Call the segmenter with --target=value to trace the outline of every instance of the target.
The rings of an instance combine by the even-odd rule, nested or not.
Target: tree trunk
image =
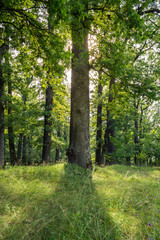
[[[102,159],[102,155],[101,157],[102,151],[102,98],[101,100],[102,96],[102,86],[100,82],[98,85],[98,98],[97,115],[97,124],[96,141],[96,158],[95,160],[96,164],[100,165],[104,163],[101,162]]]
[[[131,158],[132,157],[128,156],[126,158],[126,164],[127,166],[131,166]]]
[[[21,134],[19,134],[18,146],[17,153],[17,163],[20,164],[20,163],[22,159],[21,160],[22,146],[22,139],[23,135]]]
[[[46,101],[45,110],[44,119],[45,117],[44,124],[44,128],[43,143],[42,160],[43,163],[50,163],[51,160],[50,159],[51,140],[51,129],[52,125],[51,114],[52,110],[53,96],[53,89],[51,85],[48,80],[48,85],[46,91]]]
[[[3,52],[4,51],[3,47],[1,47],[0,52],[0,168],[4,168],[4,102],[3,98],[4,94],[4,82],[2,66]]]
[[[72,61],[72,66],[71,87],[71,107],[70,130],[70,143],[67,152],[69,163],[75,163],[85,168],[92,168],[91,158],[90,153],[90,148],[89,125],[89,68],[88,45],[88,30],[85,29],[83,25],[81,27],[81,31],[79,36],[81,40],[78,42],[78,39],[74,38],[77,37],[77,33],[75,29],[72,29],[72,52],[73,56]],[[82,44],[78,43],[81,42],[82,40]]]
[[[134,140],[135,148],[135,152],[134,161],[135,165],[138,165],[138,161],[139,147],[139,132],[138,121],[137,117],[138,119],[137,113],[138,115],[138,111],[139,103],[136,104],[136,102],[134,103],[135,113],[135,118],[134,123],[135,131]]]
[[[131,166],[131,156],[129,155],[131,155],[129,147],[128,131],[128,121],[129,123],[128,115],[125,120],[124,133],[124,141],[125,145],[126,157],[126,164],[127,166]]]
[[[11,101],[12,93],[12,88],[10,76],[10,73],[8,73],[8,93],[10,100],[8,102],[8,135],[9,143],[10,159],[11,165],[14,166],[17,161],[15,148],[14,139],[13,125],[12,110],[12,99]]]
[[[56,163],[59,162],[60,147],[58,146],[57,145],[56,150],[55,161]],[[60,128],[57,132],[57,136],[58,138],[62,136],[61,135]]]
[[[24,134],[23,139],[23,145],[22,158],[22,165],[26,165],[26,137]]]
[[[109,164],[116,164],[116,161],[114,157],[113,158],[113,154],[115,151],[115,147],[113,141],[112,143],[112,138],[116,137],[115,136],[115,129],[113,115],[111,110],[107,107],[107,125],[105,133],[104,142],[102,158],[103,163],[104,162],[103,158],[105,158],[105,154],[109,156],[106,159],[106,163]],[[109,86],[109,90],[108,105],[112,102],[114,98],[113,95],[113,91],[115,84],[115,79],[113,78],[111,78]]]
[[[142,129],[143,117],[143,109],[141,104],[141,112],[139,126],[139,152],[140,154],[143,146],[142,140],[141,142],[142,137],[142,133],[143,133]],[[143,159],[139,159],[141,160],[139,161],[141,166],[143,163]]]
[[[50,157],[51,145],[51,131],[52,123],[51,116],[53,101],[53,88],[51,84],[49,79],[49,75],[51,71],[51,69],[49,69],[48,74],[48,78],[46,92],[45,112],[44,117],[44,128],[43,141],[42,158],[42,162],[45,163],[50,163],[51,161]],[[51,23],[50,24],[51,10],[49,6],[48,11],[48,28],[50,33],[53,32],[53,27]]]
[[[138,122],[136,119],[134,123],[135,127],[135,134],[134,138],[135,148],[135,152],[134,161],[135,165],[138,165],[138,156],[137,158],[138,150],[139,139],[138,136]]]
[[[31,155],[32,151],[31,139],[32,138],[28,137],[27,142],[28,147],[27,150],[28,148],[27,160],[27,164],[28,166],[32,165],[32,153]]]

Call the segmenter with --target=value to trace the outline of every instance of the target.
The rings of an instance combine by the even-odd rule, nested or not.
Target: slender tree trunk
[[[96,141],[96,158],[95,160],[96,164],[100,165],[104,163],[101,162],[102,159],[102,155],[101,157],[102,151],[102,98],[101,100],[102,96],[102,86],[100,82],[98,85],[98,98],[97,115],[97,124]]]
[[[136,104],[136,102],[134,103],[135,113],[135,118],[134,122],[135,132],[134,140],[135,148],[135,152],[134,161],[135,165],[138,165],[138,161],[139,147],[139,136],[138,132],[139,130],[138,121],[137,117],[138,119],[137,113],[138,115],[138,111],[139,103]]]
[[[58,145],[56,148],[55,162],[57,162],[55,163],[59,162],[60,149]],[[58,138],[62,136],[61,135],[60,128],[57,132],[57,136]]]
[[[150,167],[152,164],[152,158],[150,158],[149,163]]]
[[[51,131],[52,123],[51,116],[53,101],[53,88],[51,82],[50,84],[50,80],[47,81],[46,96],[45,108],[44,121],[44,128],[43,141],[42,158],[42,162],[45,163],[50,163],[51,161],[50,157],[51,145]],[[48,11],[49,16],[48,19],[48,28],[50,33],[53,32],[53,27],[50,22],[50,18],[51,14],[50,12],[51,10],[49,6]],[[49,69],[48,74],[48,78],[51,71],[51,69]]]
[[[4,94],[4,82],[2,66],[3,53],[4,51],[3,47],[1,47],[0,52],[0,168],[4,168],[4,102],[3,98]]]
[[[106,163],[109,164],[116,164],[116,160],[114,159],[113,154],[115,151],[115,147],[113,141],[112,143],[112,138],[116,137],[115,136],[115,129],[113,115],[111,110],[107,107],[107,125],[105,133],[104,142],[102,158],[102,161],[105,162],[103,159],[104,158],[106,153],[109,157],[110,158],[106,158]],[[113,95],[113,91],[115,84],[115,79],[113,78],[111,78],[109,86],[109,90],[108,105],[112,102],[114,98]]]
[[[126,164],[127,166],[131,166],[131,161],[130,150],[128,146],[129,141],[128,136],[128,121],[129,121],[128,117],[126,117],[126,121],[124,129],[124,139],[126,150]]]
[[[26,155],[26,133],[23,134],[22,143],[22,165],[26,165],[27,164]],[[26,115],[25,117],[26,108],[27,96],[25,92],[22,97],[24,105],[23,111],[23,115],[26,123]]]
[[[126,164],[127,166],[131,166],[131,158],[132,157],[128,156],[126,158]]]
[[[8,105],[8,137],[9,143],[10,161],[11,165],[14,166],[17,161],[16,156],[15,146],[14,141],[13,121],[12,112],[12,90],[11,73],[11,68],[8,55],[6,53],[5,58],[5,63],[7,67],[7,71],[6,76],[7,74],[8,90],[8,98],[9,96]],[[6,50],[8,54],[9,52],[9,42],[8,31],[8,27],[6,30],[7,35],[7,39]]]
[[[11,165],[14,166],[17,161],[15,148],[14,139],[13,125],[12,110],[12,99],[11,101],[12,93],[12,88],[10,76],[10,73],[8,73],[8,93],[10,100],[8,102],[8,135],[9,143],[10,159]]]
[[[22,157],[22,165],[26,165],[27,161],[26,160],[26,137],[24,134],[23,139],[23,144]]]
[[[21,134],[19,134],[18,146],[17,151],[17,163],[20,164],[20,163],[22,159],[21,160],[22,150],[22,139],[23,135]]]
[[[48,85],[46,91],[46,101],[45,110],[44,119],[45,117],[44,124],[44,128],[43,143],[42,160],[43,163],[50,163],[51,160],[50,159],[51,141],[51,129],[52,125],[51,114],[52,110],[53,96],[53,89],[51,85],[48,80]]]
[[[32,165],[32,155],[31,157],[32,150],[31,139],[32,138],[28,137],[27,142],[28,148],[27,161],[27,165]]]
[[[138,122],[136,119],[134,124],[135,128],[135,134],[134,138],[135,148],[135,152],[134,161],[135,165],[138,165],[138,156],[137,158],[138,150],[139,139],[138,136]]]
[[[80,37],[82,41],[81,47],[75,36],[75,34],[77,38],[77,33],[75,29],[72,29],[72,52],[73,56],[72,61],[72,65],[71,88],[71,108],[70,129],[70,143],[67,152],[69,163],[75,163],[85,168],[92,168],[91,158],[90,153],[90,147],[89,124],[89,68],[88,45],[88,31],[82,25],[81,28]]]
[[[66,143],[67,141],[67,130],[65,128],[64,133],[64,139]]]
[[[142,148],[143,144],[141,140],[142,138],[142,131],[143,133],[142,129],[143,115],[143,109],[141,104],[141,113],[140,117],[139,130],[139,153],[141,153]],[[144,164],[143,163],[143,161],[141,158],[140,160],[140,165]]]

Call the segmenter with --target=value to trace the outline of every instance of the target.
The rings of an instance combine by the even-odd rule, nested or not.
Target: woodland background
[[[117,163],[141,165],[160,165],[160,124],[159,120],[160,114],[159,96],[160,84],[159,80],[160,66],[159,50],[160,46],[159,18],[160,10],[159,2],[153,0],[119,1],[121,0],[107,1],[102,0],[96,1],[38,0],[20,1],[0,0],[0,139],[0,165],[9,164],[25,165],[47,163],[54,163],[60,161],[67,161],[66,151],[69,145],[70,134],[70,92],[71,88],[70,71],[73,71],[74,66],[85,69],[78,63],[88,57],[88,62],[85,66],[90,77],[90,152],[92,161],[100,165]],[[82,53],[78,59],[73,52],[73,47],[74,41]],[[87,36],[89,50],[82,51],[85,36]],[[80,103],[83,98],[81,94],[85,91],[82,84],[80,97],[76,101]]]

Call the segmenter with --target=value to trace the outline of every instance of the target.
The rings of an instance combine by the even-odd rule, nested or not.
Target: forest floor
[[[58,164],[53,166],[25,167],[17,167],[5,169],[0,171],[0,239],[5,240],[18,240],[22,239],[27,240],[121,240],[125,239],[132,240],[160,240],[160,169],[156,168],[134,167],[129,167],[121,165],[110,166],[102,168],[96,167],[91,175],[89,171],[76,166],[69,166],[66,164]]]

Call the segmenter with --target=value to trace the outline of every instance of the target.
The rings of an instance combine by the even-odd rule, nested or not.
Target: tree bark
[[[88,45],[88,31],[81,25],[80,39],[82,40],[82,44],[78,43],[74,36],[78,34],[72,28],[72,52],[73,56],[72,61],[71,89],[71,107],[70,130],[70,142],[69,147],[67,151],[68,159],[69,163],[75,163],[85,168],[92,168],[91,158],[90,153],[90,147],[89,124],[89,68]]]
[[[113,141],[112,143],[112,138],[116,137],[115,136],[115,129],[113,115],[111,110],[107,107],[107,125],[105,133],[104,142],[102,158],[102,162],[106,162],[108,164],[116,164],[116,160],[113,156],[113,154],[115,151],[115,147]],[[109,86],[109,92],[108,101],[108,105],[112,102],[114,98],[113,94],[113,90],[115,85],[115,79],[113,78],[111,78]],[[104,160],[105,158],[105,154],[109,156],[107,158],[106,156],[106,161]]]
[[[52,110],[53,96],[53,89],[51,85],[48,80],[47,86],[48,84],[46,91],[46,101],[44,118],[44,128],[43,143],[42,158],[42,162],[45,163],[50,163],[51,160],[50,159],[51,141],[51,129],[52,125],[51,114]]]
[[[0,168],[4,168],[4,99],[3,101],[4,93],[4,81],[3,74],[2,63],[4,51],[4,47],[1,47],[0,52]]]
[[[100,165],[104,163],[100,160],[102,160],[102,155],[101,157],[102,151],[102,98],[101,100],[102,94],[102,86],[100,82],[98,85],[98,98],[97,115],[97,124],[96,141],[96,158],[95,160],[96,164]]]

